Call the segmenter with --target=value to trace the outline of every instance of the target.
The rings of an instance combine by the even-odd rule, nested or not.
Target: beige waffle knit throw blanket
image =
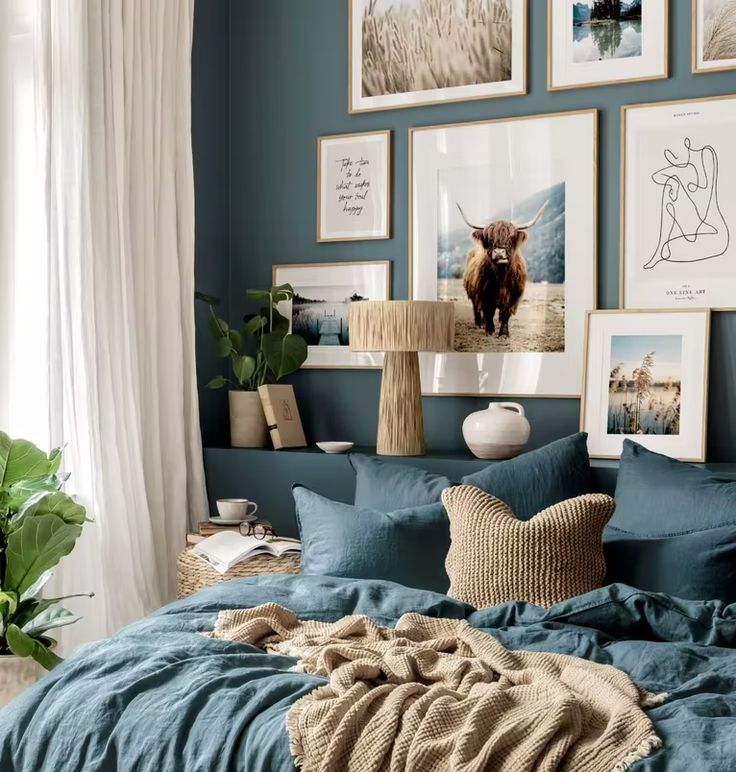
[[[366,616],[347,616],[334,623],[298,620],[294,612],[271,602],[253,609],[221,611],[211,637],[250,644],[300,659],[295,670],[326,677],[328,683],[298,700],[288,712],[287,727],[295,763],[305,772],[360,772],[413,770],[419,772],[524,772],[558,770],[589,772],[621,772],[662,745],[643,709],[665,699],[640,690],[626,674],[613,667],[562,654],[508,650],[492,636],[476,630],[463,620],[438,619],[412,613],[402,616],[394,629],[380,627]]]

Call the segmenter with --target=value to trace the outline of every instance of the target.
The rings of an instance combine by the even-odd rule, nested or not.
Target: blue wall
[[[671,0],[670,80],[551,93],[546,90],[546,0],[530,0],[529,94],[525,96],[349,116],[347,102],[347,0],[230,0],[198,0],[195,22],[195,159],[197,166],[198,281],[203,289],[219,293],[227,285],[232,315],[243,311],[245,287],[269,285],[272,263],[392,259],[394,298],[408,297],[407,237],[407,129],[412,126],[595,107],[600,110],[599,307],[615,308],[618,296],[619,160],[619,112],[622,104],[684,98],[736,92],[736,72],[693,76],[690,71],[690,0]],[[394,181],[393,238],[387,241],[315,244],[315,142],[318,135],[387,128],[394,130]],[[304,370],[293,378],[309,439],[350,439],[364,446],[374,445],[380,377],[377,371]],[[732,314],[715,314],[713,321],[709,435],[709,461],[736,460],[736,402],[732,399],[736,384],[736,320]],[[482,405],[483,398],[425,397],[426,441],[433,450],[464,448],[460,428],[464,416]],[[532,424],[532,448],[578,429],[579,401],[530,399],[524,402]],[[202,418],[206,444],[217,445],[227,441],[226,395],[208,395],[203,403]],[[200,382],[205,383],[218,365],[204,347],[200,352]],[[223,169],[223,153],[229,135],[229,153]],[[230,89],[224,105],[223,87]]]

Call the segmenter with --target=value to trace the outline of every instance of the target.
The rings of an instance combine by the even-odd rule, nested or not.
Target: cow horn
[[[456,202],[456,205],[461,215],[467,226],[473,230],[482,230],[486,227],[482,225],[474,225],[469,222],[459,203]]]
[[[550,200],[546,200],[534,217],[528,223],[519,224],[515,226],[517,230],[524,230],[528,229],[532,227],[538,222],[545,210]]]

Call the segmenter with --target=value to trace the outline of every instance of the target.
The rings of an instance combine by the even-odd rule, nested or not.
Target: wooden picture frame
[[[555,235],[564,242],[565,282],[561,285],[565,307],[563,325],[564,349],[539,346],[518,351],[489,348],[475,351],[461,345],[450,354],[420,354],[423,394],[435,396],[472,396],[578,398],[582,371],[584,312],[596,307],[597,277],[598,114],[594,108],[574,111],[413,128],[409,132],[409,297],[418,300],[447,300],[440,289],[445,275],[456,281],[466,251],[472,244],[454,245],[458,213],[449,187],[441,194],[443,166],[458,174],[465,167],[474,167],[473,174],[482,175],[485,168],[494,166],[494,159],[505,159],[504,168],[515,167],[514,190],[516,197],[525,185],[561,174],[564,181],[563,211],[556,212],[554,203],[546,214],[555,221]],[[454,233],[452,251],[458,268],[442,273],[442,230]],[[478,196],[471,196],[479,207],[493,208],[471,215],[471,219],[497,215],[496,205],[479,203],[490,189],[500,190],[499,185],[487,186],[479,179]],[[577,229],[568,233],[563,213],[568,205],[581,213]],[[524,155],[523,163],[508,164],[507,144],[513,137],[515,153]],[[459,318],[456,314],[456,341],[465,339],[457,331],[466,314]],[[550,303],[555,286],[540,289]],[[518,201],[519,215],[526,219],[525,201]],[[542,155],[552,145],[555,149],[555,159]],[[543,218],[537,221],[542,231],[550,224]],[[553,284],[550,277],[533,281]],[[455,292],[453,300],[470,300],[461,296]],[[529,150],[520,149],[526,138]]]
[[[297,296],[296,300],[309,294],[305,288],[314,287],[326,292],[332,285],[340,297],[352,292],[369,293],[366,299],[379,300],[391,300],[391,260],[373,261],[311,262],[272,265],[272,284],[277,285],[287,283],[292,285]],[[279,304],[279,311],[292,321],[292,331],[302,334],[308,341],[308,357],[302,367],[317,369],[380,369],[383,365],[383,354],[379,352],[351,352],[349,346],[349,329],[346,336],[343,325],[348,322],[349,310],[341,311],[339,317],[343,323],[338,330],[323,330],[327,334],[338,334],[341,340],[334,345],[321,345],[315,330],[310,327],[304,330],[296,328],[293,323],[295,309],[293,301],[286,301]],[[317,314],[326,312],[336,318],[338,309],[331,307],[348,300],[313,298],[309,297],[308,304],[314,304]],[[340,294],[337,288],[349,288]]]
[[[736,161],[729,124],[736,108],[736,94],[625,105],[621,108],[620,153],[620,213],[619,304],[621,308],[705,307],[722,311],[736,310],[732,300],[736,294],[736,267],[729,273],[728,268],[736,257]],[[690,234],[687,227],[690,208],[683,213],[683,226],[677,225],[680,207],[696,207],[701,224]],[[692,176],[702,174],[705,162],[709,163],[713,173],[707,172],[696,192],[678,196],[676,191],[684,192]],[[718,248],[712,248],[710,241],[720,239]],[[671,200],[665,202],[664,194],[671,189]],[[677,254],[685,247],[694,254]],[[695,199],[705,195],[705,203]]]
[[[653,451],[691,462],[705,462],[706,440],[711,310],[707,309],[611,309],[591,311],[586,314],[585,337],[585,358],[580,411],[580,430],[587,433],[590,458],[619,459],[623,438],[628,437]],[[657,347],[666,353],[677,350],[679,338],[679,357],[673,356],[657,370]],[[593,330],[594,325],[607,318],[618,320],[619,328],[616,332],[599,325]],[[683,419],[680,404],[686,399],[696,406],[688,408]],[[649,372],[639,380],[635,368],[644,369],[645,365]],[[642,360],[652,354],[647,364]],[[641,397],[641,389],[649,392]],[[692,329],[684,327],[688,321]]]
[[[447,103],[523,95],[527,93],[528,47],[528,0],[504,0],[509,5],[511,48],[506,54],[510,71],[510,79],[484,82],[473,82],[441,87],[428,87],[418,90],[370,95],[363,95],[363,36],[361,20],[364,12],[375,12],[377,3],[384,0],[347,0],[348,6],[348,110],[350,114],[416,107],[442,103]],[[393,30],[395,35],[402,35],[401,19],[392,19],[390,25],[386,19],[385,26]],[[482,49],[491,52],[501,47],[484,41]],[[460,43],[469,51],[474,48],[467,41],[466,36]],[[432,31],[441,20],[435,20],[426,26]],[[437,6],[450,9],[453,4],[444,2]],[[494,69],[495,62],[489,61],[485,66]],[[492,30],[498,29],[498,22],[493,22]],[[474,25],[466,34],[471,34],[478,25]],[[416,4],[420,0],[406,0]],[[416,77],[406,73],[405,78]],[[378,82],[386,82],[382,76]],[[399,13],[394,7],[391,12]],[[445,57],[443,64],[450,58]]]
[[[647,0],[644,9],[646,16],[638,21],[639,27],[638,38],[641,46],[639,55],[616,56],[616,51],[621,51],[623,37],[620,32],[617,37],[612,34],[603,35],[609,27],[575,24],[572,14],[573,0],[547,0],[547,87],[549,91],[557,91],[665,79],[669,78],[669,0]],[[583,41],[574,42],[557,54],[561,46],[560,36],[569,31],[568,25],[572,25],[573,30],[586,28],[591,33],[587,36],[598,46],[598,58],[576,62],[571,59],[575,54],[575,47],[584,45]],[[653,51],[649,56],[641,41],[646,38],[641,29],[641,24],[654,25],[656,16],[661,22],[660,34],[653,47]],[[627,20],[611,23],[616,25],[637,23]],[[608,48],[609,57],[603,57],[602,46]],[[596,37],[591,32],[596,29],[604,31]],[[617,40],[619,46],[614,50],[610,50]],[[643,74],[637,74],[637,67],[644,70]],[[646,39],[656,40],[650,33]]]
[[[691,38],[692,54],[692,73],[697,74],[703,74],[736,70],[736,5],[731,4],[726,6],[727,0],[723,0],[724,10],[729,11],[734,17],[732,21],[734,33],[729,44],[733,47],[732,56],[709,60],[704,59],[702,41],[702,34],[701,29],[704,25],[704,13],[703,0],[691,0],[692,6],[691,10],[692,28]],[[721,64],[708,65],[705,61],[724,62]]]
[[[317,140],[317,243],[391,239],[391,197],[392,181],[391,130],[374,131],[320,136]]]

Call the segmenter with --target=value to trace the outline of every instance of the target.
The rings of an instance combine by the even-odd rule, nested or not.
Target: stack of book
[[[228,526],[220,525],[206,521],[201,521],[198,525],[197,532],[187,534],[187,545],[194,545],[202,541],[202,540],[219,532],[228,531],[233,531],[238,533],[238,526]]]

